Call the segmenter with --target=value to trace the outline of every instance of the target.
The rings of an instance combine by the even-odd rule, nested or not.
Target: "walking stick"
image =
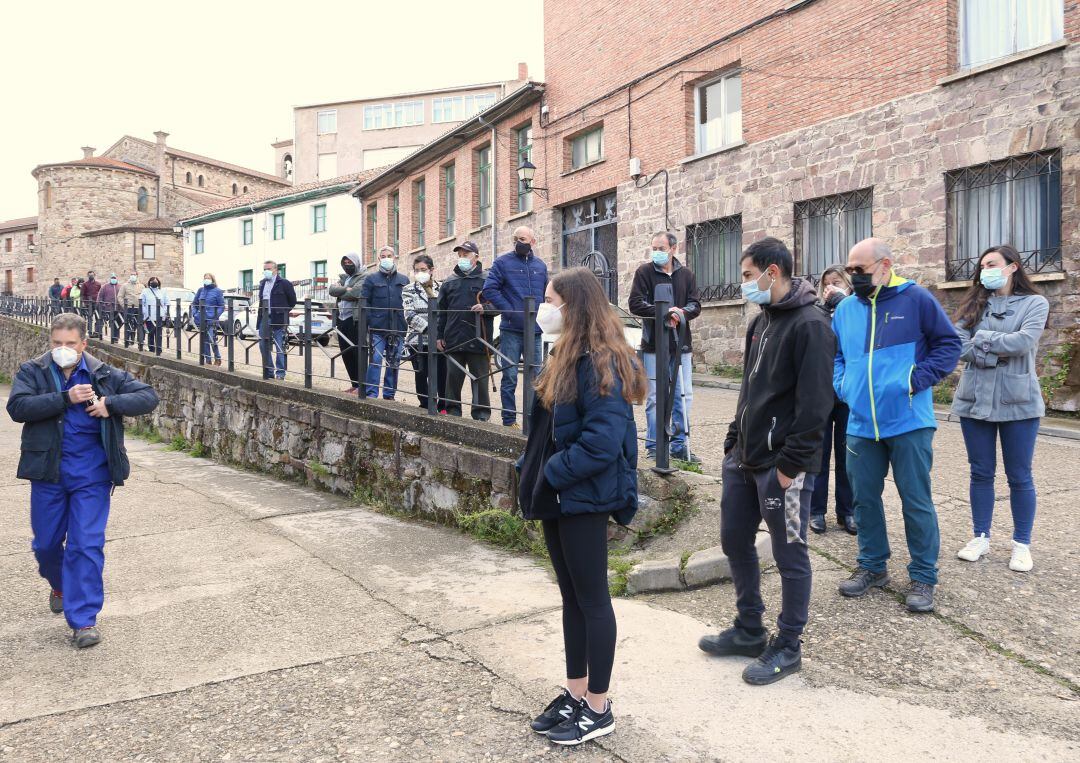
[[[479,333],[484,346],[485,354],[487,358],[488,376],[491,381],[492,387],[492,392],[498,392],[496,385],[494,375],[495,369],[492,368],[492,357],[490,347],[487,340],[483,318],[483,313],[480,313],[477,318],[479,322]],[[476,303],[482,305],[482,297],[483,291],[479,290],[476,296]]]

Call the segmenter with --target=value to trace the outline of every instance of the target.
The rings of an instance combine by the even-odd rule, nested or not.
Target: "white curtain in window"
[[[961,0],[961,66],[967,68],[976,67],[1005,56],[1052,42],[1063,38],[1063,0]]]
[[[1013,0],[1016,4],[1017,13],[1016,22],[1016,52],[1047,44],[1063,38],[1064,6],[1063,0]]]
[[[725,110],[724,121],[725,125],[724,134],[724,141],[727,146],[740,141],[742,137],[741,106],[741,76],[736,75],[724,79],[724,106]]]

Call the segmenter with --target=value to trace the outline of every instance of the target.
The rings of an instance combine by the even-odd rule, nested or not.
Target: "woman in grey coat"
[[[963,343],[961,361],[966,362],[954,399],[952,412],[959,415],[971,470],[970,495],[975,536],[958,553],[958,558],[974,562],[989,552],[994,499],[997,441],[1000,436],[1014,525],[1010,570],[1025,572],[1032,568],[1030,543],[1037,498],[1032,477],[1033,452],[1041,418],[1045,411],[1036,369],[1036,352],[1048,315],[1048,303],[1032,283],[1015,248],[1004,244],[984,251],[975,270],[973,282],[954,318]]]

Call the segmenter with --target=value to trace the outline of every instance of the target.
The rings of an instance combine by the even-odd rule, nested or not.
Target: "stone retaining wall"
[[[493,426],[456,418],[429,416],[404,403],[362,400],[281,383],[256,379],[165,357],[158,358],[91,339],[90,354],[124,369],[157,389],[162,404],[139,425],[153,427],[166,442],[180,437],[216,460],[308,484],[369,503],[455,525],[458,515],[494,509],[516,512],[516,475],[512,463],[524,448],[524,437]],[[690,499],[690,484],[680,476],[662,477],[641,470],[641,506],[632,534],[620,533],[619,540],[632,543],[638,533],[648,533]],[[46,351],[45,329],[0,316],[0,372],[13,376],[22,362]]]

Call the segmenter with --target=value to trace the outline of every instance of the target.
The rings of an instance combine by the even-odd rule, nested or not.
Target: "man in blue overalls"
[[[80,649],[94,645],[102,640],[96,624],[103,602],[104,542],[112,489],[127,479],[130,469],[123,441],[123,416],[148,414],[158,405],[157,393],[125,372],[109,366],[86,353],[86,320],[74,314],[62,314],[53,319],[50,335],[51,352],[22,364],[14,380],[6,409],[13,420],[24,425],[17,478],[31,480],[31,507],[32,545],[41,575],[52,587],[48,605],[55,614],[63,612],[73,632],[73,641]]]

